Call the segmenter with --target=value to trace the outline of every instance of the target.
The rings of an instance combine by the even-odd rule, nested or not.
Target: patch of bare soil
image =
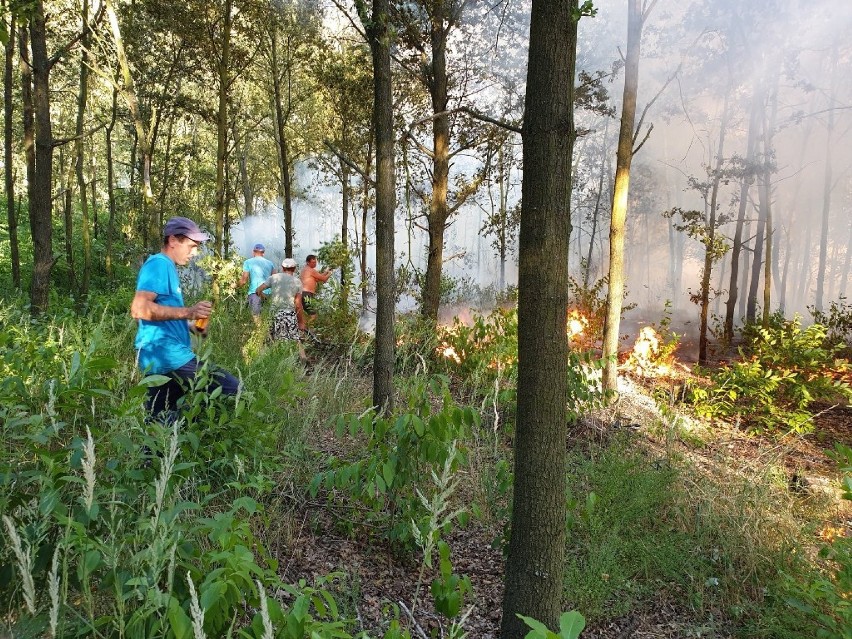
[[[304,502],[299,518],[304,523],[279,559],[284,580],[291,582],[342,572],[346,575],[337,598],[371,635],[380,637],[396,609],[413,636],[444,635],[446,621],[434,612],[429,589],[434,574],[421,575],[419,557],[397,555],[386,546],[361,536],[350,538],[342,534],[324,503]],[[852,408],[824,406],[815,418],[817,434],[776,439],[755,436],[733,426],[715,426],[712,440],[690,450],[690,457],[706,457],[708,463],[718,463],[720,456],[748,466],[781,459],[793,485],[797,480],[805,487],[817,485],[831,488],[836,477],[835,464],[825,454],[837,441],[852,446]],[[470,576],[475,595],[466,602],[472,607],[464,625],[470,639],[498,638],[500,628],[504,562],[501,552],[492,546],[496,531],[475,523],[453,530],[447,539],[452,551],[454,572]],[[656,600],[646,601],[622,618],[589,624],[583,634],[584,639],[660,639],[696,636],[732,637],[726,627],[706,627],[698,623],[675,594],[659,592]],[[662,445],[647,430],[662,419],[658,409],[640,383],[627,381],[616,409],[606,416],[583,420],[572,432],[572,438],[603,442],[616,431],[629,431],[646,440],[650,447]],[[345,445],[327,433],[316,432],[315,446],[328,453],[340,454]],[[678,441],[680,447],[690,446],[688,442]]]

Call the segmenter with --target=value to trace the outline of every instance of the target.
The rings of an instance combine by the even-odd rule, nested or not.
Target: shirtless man
[[[306,263],[301,272],[300,277],[302,285],[302,300],[303,308],[309,322],[314,317],[317,315],[317,310],[314,304],[314,299],[318,283],[325,283],[332,274],[332,270],[326,269],[319,271],[316,269],[317,263],[317,255],[311,254],[306,257]]]

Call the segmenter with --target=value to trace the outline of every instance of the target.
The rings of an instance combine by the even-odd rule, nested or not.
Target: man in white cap
[[[131,305],[131,316],[139,322],[135,345],[138,352],[138,365],[145,373],[163,375],[172,378],[165,385],[148,388],[147,409],[155,416],[163,411],[174,410],[178,399],[185,394],[186,383],[196,377],[200,364],[191,348],[190,331],[205,335],[206,328],[195,328],[195,321],[209,318],[213,307],[210,301],[201,301],[190,307],[185,307],[177,267],[186,265],[196,254],[201,244],[210,239],[192,220],[184,217],[174,217],[167,221],[163,231],[163,246],[161,252],[150,256],[143,265],[138,274],[136,292]],[[226,370],[210,367],[211,379],[206,392],[211,392],[220,386],[224,395],[237,395],[240,382]]]
[[[273,318],[270,330],[270,337],[274,340],[283,340],[294,341],[298,344],[300,359],[305,360],[306,356],[301,341],[300,330],[305,328],[302,300],[302,285],[300,281],[295,275],[297,264],[293,258],[285,258],[282,263],[282,272],[271,275],[256,290],[263,299],[270,298]]]
[[[243,271],[238,284],[241,287],[248,282],[248,296],[247,301],[254,319],[259,324],[262,305],[261,297],[257,293],[257,289],[275,270],[275,265],[271,261],[264,257],[265,251],[265,245],[258,243],[253,246],[253,257],[246,260],[243,265]]]

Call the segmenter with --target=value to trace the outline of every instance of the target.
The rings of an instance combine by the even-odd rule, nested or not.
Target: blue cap
[[[265,252],[265,247],[262,243],[258,243],[254,245],[253,249],[254,251],[258,251]]]
[[[185,217],[173,217],[167,221],[163,231],[163,236],[165,237],[182,235],[196,242],[205,242],[209,240],[210,236],[202,231],[195,222]]]

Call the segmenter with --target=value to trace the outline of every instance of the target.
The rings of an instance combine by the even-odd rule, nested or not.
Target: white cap
[[[282,262],[282,268],[285,269],[294,269],[298,266],[295,260],[291,258],[285,258]]]

